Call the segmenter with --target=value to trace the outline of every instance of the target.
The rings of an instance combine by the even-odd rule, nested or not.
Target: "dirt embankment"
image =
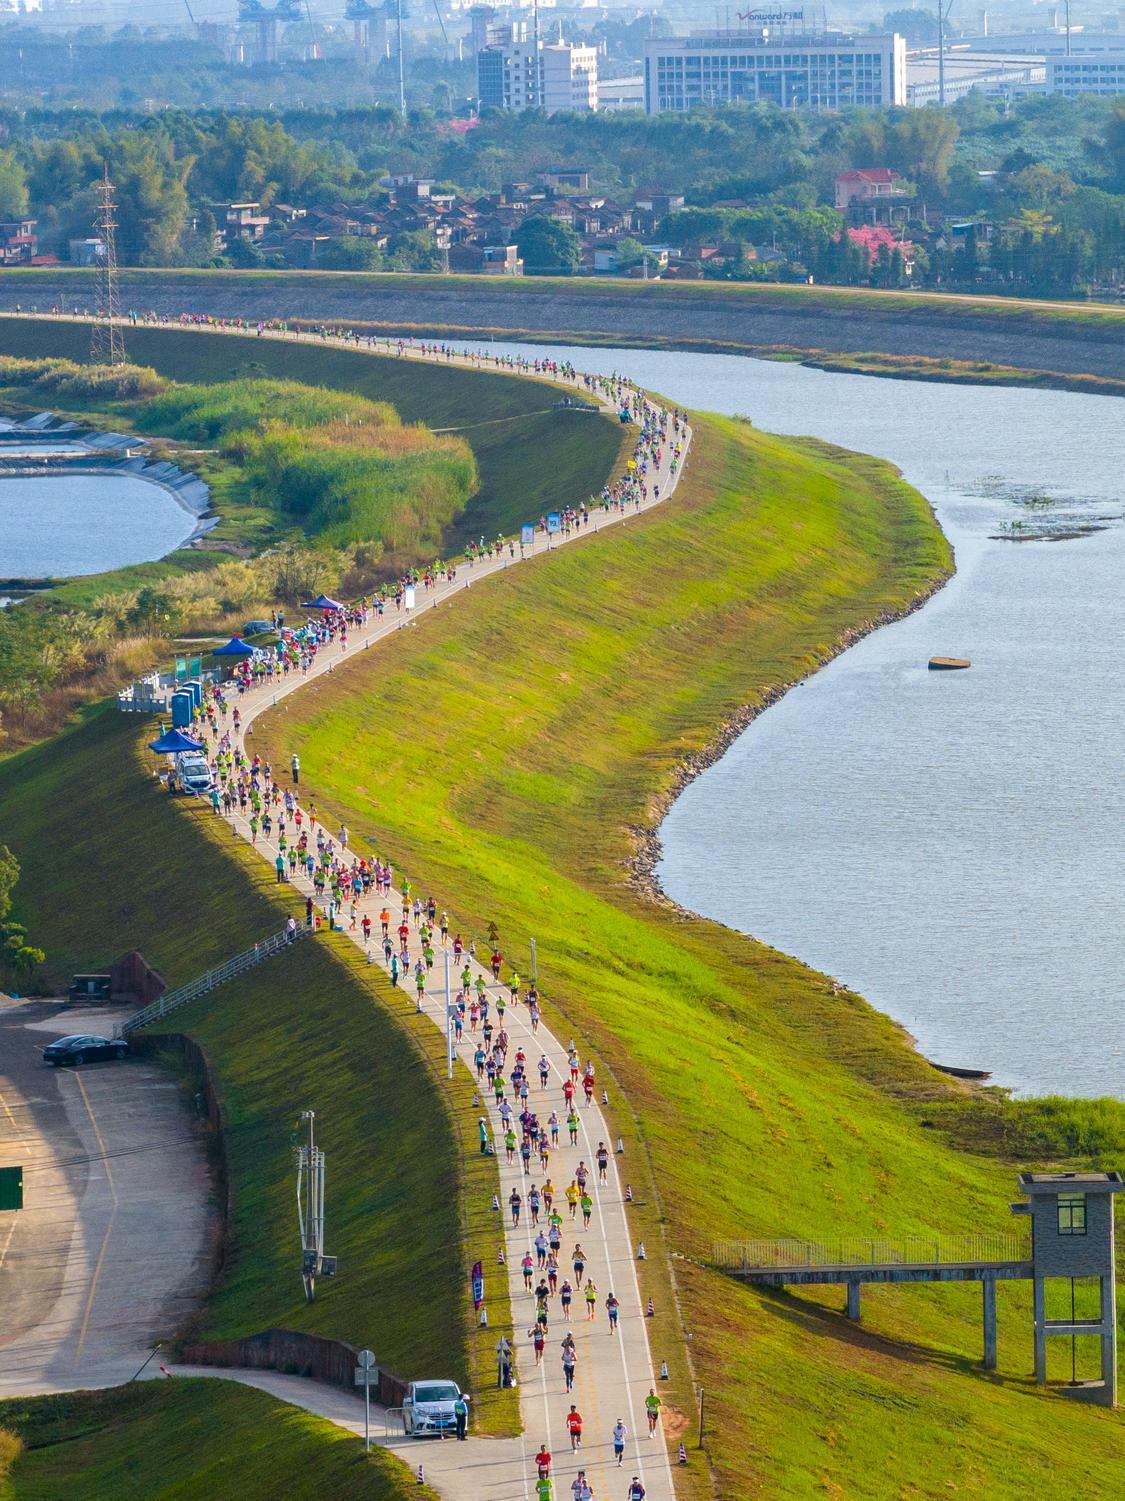
[[[1058,311],[972,303],[825,296],[814,288],[806,299],[799,291],[741,293],[718,288],[713,293],[697,286],[625,288],[584,284],[572,294],[555,284],[502,286],[460,278],[426,283],[421,279],[205,273],[200,275],[129,272],[123,277],[122,302],[127,307],[171,314],[191,310],[220,316],[362,322],[393,329],[449,333],[478,331],[513,337],[568,338],[587,343],[642,343],[751,352],[780,349],[985,361],[1019,369],[1125,379],[1125,344],[1119,322]],[[89,308],[94,293],[90,277],[62,272],[0,276],[0,309]]]

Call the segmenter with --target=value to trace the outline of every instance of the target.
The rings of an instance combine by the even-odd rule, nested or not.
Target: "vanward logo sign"
[[[802,8],[786,10],[752,9],[744,13],[738,13],[738,20],[751,22],[765,26],[792,23],[804,23],[806,11]]]

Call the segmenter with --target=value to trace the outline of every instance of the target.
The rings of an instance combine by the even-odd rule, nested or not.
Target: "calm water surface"
[[[161,557],[187,541],[197,522],[163,487],[127,474],[86,474],[0,477],[0,577],[11,578],[87,575]]]
[[[763,430],[815,436],[891,459],[929,497],[957,551],[958,576],[924,610],[869,637],[763,715],[677,802],[663,825],[662,883],[682,904],[746,931],[838,977],[910,1028],[925,1055],[944,1063],[991,1069],[996,1080],[1023,1090],[1125,1095],[1125,579],[1125,402],[1068,393],[943,386],[846,376],[736,357],[577,349],[554,351],[585,368],[618,369],[685,405],[747,415]],[[1104,526],[1072,540],[1010,541],[1015,523],[1024,533]],[[971,657],[971,672],[938,675],[925,669],[933,653]]]

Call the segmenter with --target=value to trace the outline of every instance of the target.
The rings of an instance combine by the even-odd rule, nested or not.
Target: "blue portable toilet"
[[[171,700],[172,724],[174,728],[184,729],[192,725],[194,710],[194,701],[192,693],[186,688],[182,688],[173,693]]]
[[[182,689],[191,693],[193,705],[196,710],[200,710],[203,699],[203,688],[200,679],[188,679],[182,685]]]

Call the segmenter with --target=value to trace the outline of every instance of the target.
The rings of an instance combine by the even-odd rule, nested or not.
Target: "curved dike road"
[[[534,1454],[545,1439],[554,1456],[555,1501],[566,1501],[579,1467],[586,1470],[598,1501],[624,1495],[631,1475],[641,1476],[649,1501],[674,1501],[672,1469],[662,1432],[649,1439],[643,1401],[651,1386],[659,1389],[637,1275],[611,1129],[600,1107],[600,1081],[592,1105],[579,1108],[581,1123],[577,1148],[565,1146],[565,1127],[549,1168],[564,1217],[560,1280],[569,1274],[575,1239],[582,1241],[598,1291],[596,1320],[588,1323],[580,1293],[575,1295],[572,1325],[564,1326],[554,1299],[545,1359],[538,1370],[527,1334],[536,1314],[533,1297],[524,1290],[520,1262],[535,1236],[525,1209],[519,1229],[512,1228],[505,1201],[517,1182],[523,1193],[542,1176],[505,1165],[503,1151],[498,1152],[503,1235],[514,1324],[523,1435],[519,1440],[470,1439],[466,1444],[426,1442],[391,1444],[411,1463],[423,1462],[428,1480],[453,1501],[523,1501],[534,1494]],[[521,561],[504,557],[459,569],[458,579],[420,594],[421,607],[408,622],[399,614],[370,622],[364,633],[355,632],[346,653],[336,643],[319,652],[307,676],[250,690],[239,701],[243,743],[257,717],[325,671],[346,670],[348,661],[400,629],[422,627],[433,609],[452,606],[462,591]],[[533,1035],[523,1004],[508,1010],[505,1023],[513,1050],[523,1046],[532,1080],[531,1103],[544,1121],[553,1107],[565,1121],[562,1084],[569,1071],[565,1046],[542,1025]],[[589,1231],[570,1222],[562,1196],[581,1158],[590,1169],[595,1208]],[[527,557],[579,542],[607,526],[627,524],[638,509],[597,514],[585,530],[536,540]],[[675,477],[670,470],[672,444],[665,441],[659,473],[649,472],[650,498],[639,510],[653,508],[652,485],[666,498],[684,471],[692,430],[681,428],[683,454]],[[358,348],[349,340],[185,324],[181,326],[240,337],[277,337]],[[575,1391],[566,1395],[559,1350],[565,1326],[573,1331],[578,1349]],[[440,1029],[446,1028],[440,955],[423,1010]],[[573,1400],[585,1420],[583,1451],[571,1455],[564,1419]],[[570,384],[614,413],[618,405],[607,382],[588,392],[580,375]],[[629,1430],[622,1468],[614,1464],[610,1432],[619,1418]],[[320,1389],[301,1404],[338,1419],[341,1406]],[[599,1141],[611,1149],[608,1183],[597,1186],[594,1159]],[[611,1338],[603,1300],[612,1289],[620,1303],[620,1333]],[[488,356],[435,357],[437,363],[496,369]],[[253,1382],[299,1402],[294,1382],[260,1380]],[[548,1090],[539,1089],[536,1064],[544,1052],[552,1064]],[[458,1056],[471,1072],[474,1041],[467,1028]],[[503,1136],[499,1118],[483,1090],[481,1110],[489,1109],[494,1140]],[[360,907],[371,913],[375,936],[382,899],[371,895]],[[260,838],[255,847],[272,866],[277,847]],[[564,378],[519,370],[512,373],[566,385]],[[231,828],[249,840],[249,822],[235,815]],[[312,894],[311,882],[300,878],[292,884],[303,895]],[[412,928],[410,964],[420,955],[417,936]],[[495,998],[491,974],[474,963],[473,975],[483,974]],[[403,358],[430,358],[419,350],[406,349]],[[486,1282],[494,1281],[499,1268],[486,1267]],[[655,414],[663,410],[646,397],[646,407]],[[397,918],[399,893],[388,902]],[[355,1427],[353,1404],[345,1425]],[[362,948],[362,933],[348,935]],[[451,932],[457,929],[456,914],[450,913]]]

